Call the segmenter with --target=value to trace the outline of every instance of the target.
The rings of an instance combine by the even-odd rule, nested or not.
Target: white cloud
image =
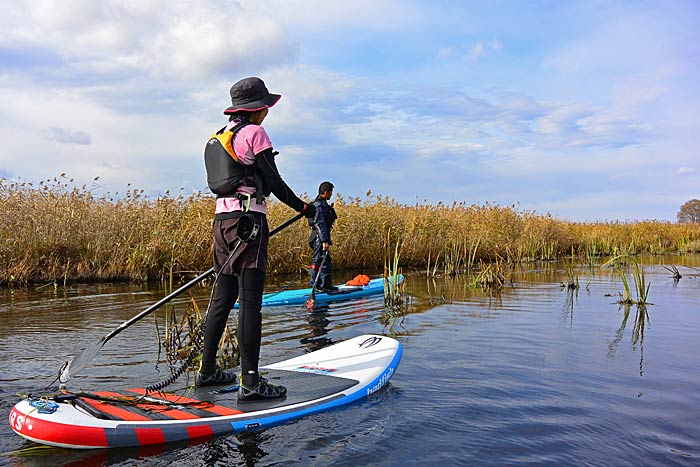
[[[327,131],[348,103],[356,99],[363,81],[346,75],[319,67],[307,66],[279,67],[266,73],[263,78],[271,92],[282,94],[282,100],[271,110],[265,125],[272,125],[283,131],[307,132],[319,134]]]
[[[698,106],[696,29],[687,28],[693,20],[670,14],[644,32],[647,20],[666,7],[589,6],[584,2],[547,11],[548,25],[535,26],[495,7],[471,6],[469,17],[459,17],[465,8],[420,2],[360,0],[350,3],[315,0],[176,0],[164,3],[153,0],[68,0],[60,3],[44,0],[0,1],[0,51],[4,63],[0,78],[0,139],[0,173],[34,179],[52,177],[61,172],[88,182],[97,175],[111,192],[130,182],[149,191],[204,186],[201,150],[204,138],[221,125],[231,83],[244,76],[261,75],[271,90],[284,96],[264,123],[280,154],[279,165],[293,189],[315,189],[320,179],[340,180],[338,191],[360,196],[367,190],[411,200],[414,195],[442,201],[453,195],[468,200],[495,200],[567,212],[593,212],[603,199],[585,195],[613,183],[623,209],[640,210],[640,203],[624,202],[641,188],[654,186],[660,177],[674,177],[676,198],[696,192]],[[527,5],[522,8],[534,17],[542,13]],[[406,182],[430,179],[417,187]],[[435,33],[435,26],[451,25]]]
[[[76,73],[123,73],[128,70],[170,80],[190,80],[222,75],[240,70],[263,68],[293,61],[298,53],[298,47],[279,22],[266,15],[255,14],[242,7],[241,3],[221,0],[160,2],[67,0],[56,9],[56,2],[48,0],[33,0],[17,5],[7,6],[10,13],[0,20],[4,32],[0,38],[0,45],[50,50],[65,61],[66,67]],[[61,73],[59,69],[46,71],[55,74]]]
[[[46,135],[47,139],[56,141],[62,143],[70,144],[89,145],[91,141],[90,135],[81,131],[72,132],[62,128],[52,127],[48,129]]]
[[[588,103],[579,102],[568,104],[549,104],[549,109],[545,114],[532,122],[533,131],[542,137],[541,143],[546,143],[550,146],[568,147],[572,146],[595,147],[625,146],[644,143],[654,130],[649,124],[643,121],[642,115],[633,113],[629,107],[617,107],[613,105],[607,108],[602,107]]]
[[[494,52],[499,50],[503,48],[502,43],[496,39],[491,39],[493,40],[479,42],[471,47],[467,56],[468,60],[474,61],[482,57],[488,56]]]
[[[286,24],[293,25],[300,30],[307,30],[316,33],[320,31],[327,32],[337,32],[347,30],[377,31],[381,32],[399,30],[421,24],[425,16],[425,8],[421,5],[399,0],[355,0],[351,2],[347,2],[320,0],[294,0],[288,1],[266,0],[252,0],[245,3],[247,8],[262,15],[274,17]]]
[[[201,186],[204,179],[201,164],[201,149],[207,136],[212,130],[204,120],[184,116],[176,120],[168,113],[118,113],[102,105],[87,93],[77,91],[43,94],[41,87],[13,87],[12,93],[2,92],[2,100],[13,113],[5,112],[5,118],[0,129],[0,137],[5,142],[0,153],[0,165],[8,176],[36,180],[50,178],[62,172],[84,184],[99,175],[107,191],[121,190],[129,182],[148,190],[164,190],[179,186]],[[37,96],[41,96],[41,101],[37,103]]]
[[[273,64],[277,65],[291,63],[298,54],[297,48],[280,24],[266,17],[252,18],[244,14],[234,14],[223,22],[215,8],[203,11],[198,10],[195,15],[177,15],[168,27],[152,37],[152,45],[146,48],[138,55],[136,60],[155,75],[173,79],[187,80],[204,78],[212,74],[223,75],[227,73],[233,74],[238,70],[265,68],[265,64]]]

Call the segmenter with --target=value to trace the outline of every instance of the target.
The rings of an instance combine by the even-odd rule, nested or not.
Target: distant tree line
[[[681,206],[677,215],[677,221],[680,223],[700,223],[700,200],[696,199],[693,199],[688,201]]]

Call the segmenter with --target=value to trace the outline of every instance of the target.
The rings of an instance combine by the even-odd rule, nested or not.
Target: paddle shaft
[[[322,268],[325,263],[326,259],[328,256],[328,250],[325,250],[323,258],[319,267],[318,271],[312,286],[310,295],[306,303],[307,307],[312,307],[315,303],[315,294],[316,286],[321,275]]]

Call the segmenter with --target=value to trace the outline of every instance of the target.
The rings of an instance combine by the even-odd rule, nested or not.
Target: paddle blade
[[[306,308],[310,310],[313,309],[316,303],[316,299],[313,290],[306,302]]]
[[[59,378],[59,383],[63,386],[74,376],[91,362],[106,342],[108,336],[104,336],[102,339],[88,347],[75,357],[64,365],[60,371]]]

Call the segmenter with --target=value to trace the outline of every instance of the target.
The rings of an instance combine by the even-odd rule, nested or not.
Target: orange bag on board
[[[352,279],[346,282],[346,285],[351,286],[364,286],[368,284],[369,284],[370,280],[369,276],[361,274],[356,276]]]

